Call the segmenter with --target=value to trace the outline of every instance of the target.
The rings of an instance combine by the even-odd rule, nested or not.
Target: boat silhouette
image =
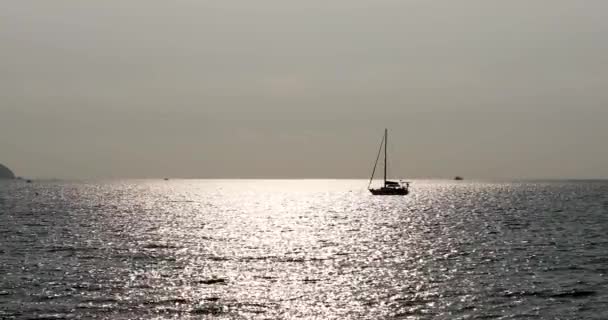
[[[388,152],[387,148],[388,144],[388,129],[385,129],[384,136],[383,136],[378,154],[372,173],[371,177],[369,182],[368,189],[373,195],[399,195],[404,196],[409,194],[409,182],[399,181],[400,182],[387,180],[388,169],[387,162]],[[381,154],[384,148],[384,171],[383,186],[375,189],[371,187],[373,180]]]

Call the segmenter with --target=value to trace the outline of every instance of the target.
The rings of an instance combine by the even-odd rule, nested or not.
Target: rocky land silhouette
[[[0,165],[0,179],[15,179],[15,176],[13,172],[7,167],[1,164]]]

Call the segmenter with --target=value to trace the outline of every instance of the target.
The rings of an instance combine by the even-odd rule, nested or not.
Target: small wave
[[[206,298],[203,298],[203,300],[208,301],[215,302],[220,300],[220,298],[218,297],[210,297]]]
[[[191,301],[187,299],[183,298],[167,298],[169,299],[153,300],[144,301],[142,305],[158,305],[177,304],[187,304],[191,303]]]
[[[543,294],[543,292],[539,291],[516,291],[518,292],[510,291],[506,291],[502,293],[502,296],[505,297],[509,298],[512,297],[518,297],[537,296],[542,296]]]
[[[177,308],[167,307],[155,307],[154,310],[155,313],[159,314],[168,315],[172,314],[179,315],[183,313],[184,313],[184,311]]]
[[[541,291],[526,291],[514,292],[508,291],[503,294],[504,297],[525,297],[530,296],[534,297],[551,298],[582,298],[592,296],[598,293],[590,290],[578,290],[574,289],[572,290],[563,292]]]
[[[103,288],[103,286],[99,284],[94,284],[86,282],[82,282],[84,283],[76,283],[71,285],[71,288],[77,290],[97,291],[101,291]]]
[[[259,260],[260,261],[276,259],[278,258],[275,256],[263,256],[257,257],[245,256],[247,257],[242,257],[238,259],[241,261],[246,262],[251,261],[255,261]]]
[[[247,313],[260,314],[266,313],[269,306],[265,305],[266,304],[254,303],[242,303],[237,305],[239,311]]]
[[[572,291],[563,292],[551,295],[551,297],[558,298],[581,298],[596,295],[597,292],[589,290],[570,290]]]
[[[30,227],[43,227],[46,225],[42,223],[38,223],[32,222],[30,223],[24,223],[23,226]]]
[[[268,280],[275,280],[279,279],[277,277],[269,276],[255,276],[253,277],[257,279]]]
[[[68,294],[42,294],[40,295],[35,295],[31,297],[35,299],[35,300],[40,301],[57,300],[55,299],[69,298],[73,296],[74,295]]]
[[[305,295],[301,295],[299,296],[283,299],[278,300],[278,301],[283,302],[293,301],[298,300],[305,297]]]
[[[191,302],[187,299],[183,298],[174,298],[172,299],[162,300],[163,303],[180,304],[186,304]]]
[[[553,267],[549,267],[544,270],[548,271],[574,271],[587,270],[586,268],[578,266],[572,265],[568,266],[563,266]]]
[[[502,318],[503,316],[504,315],[487,314],[485,315],[480,315],[480,316],[476,318],[479,319],[493,319]]]
[[[426,316],[433,315],[433,313],[429,312],[425,312],[424,310],[416,309],[418,310],[404,311],[400,312],[393,315],[392,318],[397,319],[401,319],[408,318],[406,319],[413,318],[418,318],[421,316]]]
[[[91,304],[89,305],[98,304],[108,304],[117,303],[119,302],[117,299],[109,297],[100,297],[96,298],[91,298],[83,299],[82,298],[81,303],[86,304]]]
[[[390,300],[401,304],[405,306],[411,306],[422,305],[436,301],[442,296],[438,293],[434,292],[422,293],[424,292],[416,293],[421,290],[417,288],[404,288],[405,293],[395,295],[390,298]]]
[[[99,256],[91,255],[85,255],[81,256],[78,256],[78,259],[81,260],[96,260],[100,258]]]
[[[231,259],[226,257],[220,256],[209,256],[205,258],[212,261],[228,261]]]
[[[96,250],[95,248],[85,247],[57,246],[47,249],[46,251],[50,253],[63,252],[75,253],[76,252],[88,252]]]
[[[26,319],[35,320],[57,320],[70,319],[71,317],[66,316],[68,315],[60,314],[42,314],[31,317],[30,317]]]
[[[199,280],[198,283],[201,284],[209,285],[218,284],[226,284],[227,280],[228,279],[220,278],[212,278],[214,279]]]
[[[473,305],[467,305],[462,307],[459,309],[463,311],[475,310],[477,307]]]
[[[608,257],[597,257],[599,258],[594,258],[589,261],[589,264],[599,264],[604,265],[608,264]],[[608,245],[608,243],[603,244],[606,245]]]
[[[333,258],[319,257],[305,258],[307,257],[283,257],[285,258],[281,258],[277,259],[277,262],[290,263],[295,263],[314,262],[325,261],[329,260],[333,260]]]
[[[315,257],[311,258],[301,257],[288,257],[268,256],[263,256],[259,257],[242,257],[237,259],[242,262],[253,261],[265,261],[270,260],[283,263],[299,263],[319,261],[334,260],[331,258],[319,258]]]
[[[195,308],[190,311],[191,314],[200,315],[220,315],[226,313],[226,311],[224,307],[220,306],[211,305],[209,306],[203,306]]]
[[[143,248],[148,249],[179,249],[179,247],[168,244],[156,243],[151,243],[144,245]]]

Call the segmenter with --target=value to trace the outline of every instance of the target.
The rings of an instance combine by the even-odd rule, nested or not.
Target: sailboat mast
[[[388,129],[385,129],[385,137],[384,142],[385,140],[385,145],[384,152],[385,150],[384,165],[384,185],[386,188],[387,174],[387,150],[388,142],[387,144],[388,138]]]
[[[373,181],[374,176],[376,171],[378,162],[382,152],[382,150],[384,143],[384,139],[386,137],[382,137],[384,138],[381,140],[380,146],[378,150],[377,156],[373,169],[369,182],[368,186],[368,190],[370,188]]]

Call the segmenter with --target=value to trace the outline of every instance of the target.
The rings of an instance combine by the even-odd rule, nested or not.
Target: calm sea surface
[[[146,181],[50,182],[0,182],[0,319],[131,319],[144,318],[167,319],[608,319],[608,182],[530,182],[500,183],[433,181],[415,181],[409,197],[374,197],[365,192],[366,181],[340,181],[186,180]]]

